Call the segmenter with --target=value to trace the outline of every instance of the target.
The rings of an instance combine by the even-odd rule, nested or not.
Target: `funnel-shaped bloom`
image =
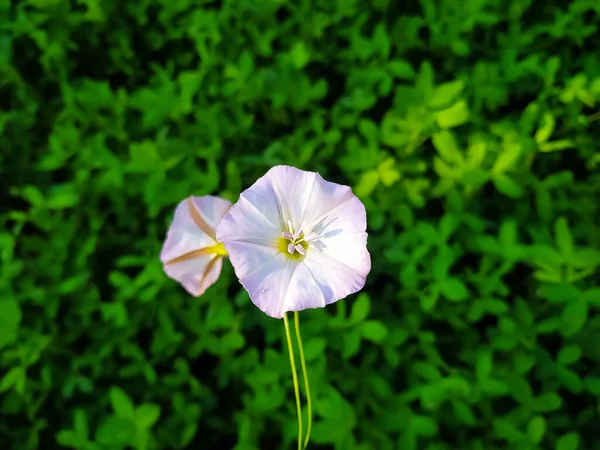
[[[228,255],[224,247],[216,241],[215,230],[216,226],[231,206],[231,202],[222,198],[211,196],[189,197],[179,203],[162,249],[161,258],[164,270],[168,276],[177,281],[193,296],[200,296],[218,279],[222,266],[222,257]]]
[[[366,215],[364,206],[349,187],[325,181],[319,174],[300,170],[290,166],[276,166],[271,169],[253,185],[241,194],[237,203],[233,205],[217,227],[217,240],[224,243],[237,276],[255,304],[270,317],[281,318],[285,312],[325,306],[362,289],[371,266],[370,256],[367,250]]]

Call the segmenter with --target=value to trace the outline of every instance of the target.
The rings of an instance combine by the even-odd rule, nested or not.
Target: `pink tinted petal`
[[[262,245],[254,243],[235,241],[226,241],[224,243],[237,277],[241,279],[247,276],[258,268],[262,266],[281,253],[276,247]]]
[[[326,305],[324,297],[315,279],[304,263],[299,263],[294,272],[290,280],[284,302],[283,311],[300,311],[311,308],[320,308]]]
[[[222,267],[222,258],[212,254],[210,255],[205,255],[189,260],[177,263],[164,265],[164,270],[169,277],[179,282],[192,296],[200,296],[211,286],[216,282],[220,274]]]
[[[362,289],[371,268],[370,254],[367,249],[366,214],[364,206],[357,197],[351,194],[347,199],[318,218],[318,225],[314,229],[315,236],[310,242],[304,263],[307,267],[308,271],[312,274],[324,297],[326,305],[332,303]]]
[[[367,264],[370,271],[370,257],[367,249],[366,218],[366,212],[363,204],[356,196],[351,198],[324,215],[313,229],[314,236],[310,241],[309,252],[320,252],[362,272]]]
[[[306,210],[309,209],[309,200],[318,175],[313,172],[309,172],[298,169],[294,167],[280,165],[270,169],[265,176],[271,183],[275,191],[282,206],[284,219],[291,222],[293,226],[297,228],[301,225]]]
[[[237,241],[244,242],[259,242],[265,245],[275,245],[280,236],[283,229],[280,218],[278,200],[270,182],[263,176],[253,185],[242,193],[237,203],[232,206],[222,219],[217,227],[216,235],[219,242]]]
[[[233,204],[228,200],[214,196],[207,196],[197,197],[192,197],[193,202],[201,216],[211,228],[214,231],[220,221]]]
[[[261,311],[274,318],[282,318],[284,313],[288,311],[298,311],[308,308],[324,307],[324,299],[317,285],[304,265],[293,260],[284,255],[279,253],[245,276],[240,278],[240,282],[248,292],[252,301]]]
[[[361,267],[352,267],[334,258],[323,253],[309,251],[304,259],[303,264],[312,277],[322,295],[324,305],[333,303],[352,294],[361,290],[364,286],[368,272],[370,271],[370,259],[362,259],[360,263]],[[355,261],[353,265],[358,266]],[[368,251],[366,255],[368,258]]]
[[[364,232],[366,229],[366,215],[364,207],[360,201],[352,192],[350,187],[326,181],[317,173],[315,183],[313,187],[309,201],[310,206],[307,210],[304,218],[305,224],[305,233],[311,232],[316,224],[323,223],[330,224],[333,217],[339,216],[341,211],[348,220],[343,223],[345,231],[357,231]],[[343,226],[339,223],[335,225],[340,228]]]
[[[168,231],[161,253],[161,261],[165,263],[176,258],[180,257],[185,254],[199,249],[215,245],[216,241],[198,226],[198,215],[200,215],[200,220],[210,227],[209,221],[212,223],[217,210],[225,214],[226,209],[224,209],[225,204],[230,204],[227,200],[213,198],[204,200],[206,198],[192,197],[188,197],[178,204],[175,211],[174,218]],[[205,216],[199,211],[198,207],[203,205],[208,206],[208,212]]]

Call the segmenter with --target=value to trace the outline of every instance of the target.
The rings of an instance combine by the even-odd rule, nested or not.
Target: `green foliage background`
[[[328,180],[351,185],[367,206],[373,268],[364,291],[323,310],[304,311],[301,316],[316,413],[312,448],[360,450],[528,449],[595,449],[600,445],[600,208],[600,123],[588,120],[600,104],[600,3],[596,0],[551,1],[537,0],[132,0],[0,0],[0,448],[5,449],[293,449],[296,435],[295,407],[281,321],[270,319],[253,306],[228,265],[216,285],[196,300],[163,274],[158,255],[176,203],[189,195],[218,194],[233,199],[276,163],[320,172]]]

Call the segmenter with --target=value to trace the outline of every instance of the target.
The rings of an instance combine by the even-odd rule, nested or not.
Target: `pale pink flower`
[[[285,312],[323,307],[362,289],[371,267],[370,255],[367,249],[366,214],[364,206],[349,187],[325,181],[318,173],[304,171],[288,166],[275,166],[243,193],[217,226],[217,240],[224,243],[237,276],[255,304],[270,317],[281,318]]]
[[[161,258],[164,270],[168,276],[177,281],[193,296],[200,296],[218,279],[222,266],[222,258],[228,254],[223,245],[217,242],[215,234],[216,226],[231,206],[230,201],[214,196],[204,196],[202,197],[189,197],[179,203],[162,249]]]

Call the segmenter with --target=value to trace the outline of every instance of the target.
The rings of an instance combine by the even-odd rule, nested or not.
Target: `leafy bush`
[[[599,122],[590,120],[600,102],[600,5],[597,1],[485,0],[360,1],[206,0],[26,0],[19,2],[0,1],[0,176],[2,200],[0,242],[0,447],[7,449],[292,449],[296,435],[295,408],[282,324],[257,311],[227,264],[219,281],[202,298],[192,298],[163,274],[158,256],[175,204],[188,195],[220,194],[232,200],[274,164],[288,164],[322,173],[329,180],[351,185],[367,206],[373,268],[364,292],[324,309],[301,313],[316,416],[311,448],[368,449],[591,449],[600,441],[600,317],[600,175]]]

